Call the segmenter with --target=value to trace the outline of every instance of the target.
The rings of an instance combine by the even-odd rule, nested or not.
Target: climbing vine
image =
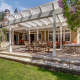
[[[80,0],[60,0],[58,1],[59,7],[61,7],[63,10],[63,14],[64,18],[66,18],[67,19],[68,27],[69,28],[73,31],[77,31],[77,28],[80,27]]]
[[[6,33],[6,28],[2,28],[0,31],[0,42],[2,37],[2,41],[6,41],[7,38]]]

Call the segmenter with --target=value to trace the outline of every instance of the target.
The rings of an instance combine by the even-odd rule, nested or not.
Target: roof
[[[45,25],[49,25],[53,23],[53,14],[56,14],[56,24],[60,23],[58,24],[62,23],[60,24],[65,23],[66,19],[66,18],[63,17],[63,13],[62,8],[60,8],[58,4],[58,0],[56,1],[55,1],[45,4],[39,6],[29,9],[16,13],[13,14],[5,17],[6,18],[9,20],[6,22],[7,26],[10,22],[11,26],[13,24],[18,24],[24,26],[29,29],[32,28],[30,29],[34,28],[33,29],[37,27],[40,27]]]

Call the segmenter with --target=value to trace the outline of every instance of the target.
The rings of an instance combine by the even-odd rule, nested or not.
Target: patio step
[[[33,55],[27,54],[11,53],[7,52],[0,52],[0,58],[2,58],[15,61],[24,63],[28,64],[26,63],[35,65],[40,66],[46,66],[48,69],[50,67],[55,68],[61,70],[65,70],[63,71],[67,70],[66,71],[78,72],[75,74],[79,74],[78,73],[80,74],[80,62],[79,60],[73,60],[67,59],[63,59],[55,57],[46,57]]]

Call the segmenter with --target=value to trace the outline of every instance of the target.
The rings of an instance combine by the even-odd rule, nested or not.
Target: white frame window
[[[65,30],[65,35],[66,35],[67,33],[67,36],[65,36],[65,38],[66,39],[67,38],[67,40],[64,41],[66,41],[70,42],[71,40],[71,35],[71,30]],[[68,37],[68,33],[69,35],[70,33],[69,38],[70,36],[70,40],[68,40]]]
[[[65,27],[62,29],[63,39],[63,41],[66,41],[71,42],[71,30]],[[60,41],[60,28],[58,29],[56,29],[56,33],[58,36],[58,41]],[[65,40],[65,34],[68,33],[70,34],[70,40],[68,41],[69,40]],[[52,30],[48,30],[48,41],[53,41],[53,39],[51,40],[49,40],[49,34],[52,34],[53,36],[53,31]]]

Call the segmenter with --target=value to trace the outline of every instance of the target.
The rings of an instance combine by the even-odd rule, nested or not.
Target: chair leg
[[[34,49],[33,47],[33,51],[34,53]]]
[[[46,47],[45,50],[46,52]]]
[[[49,53],[49,49],[48,47],[48,51]]]

